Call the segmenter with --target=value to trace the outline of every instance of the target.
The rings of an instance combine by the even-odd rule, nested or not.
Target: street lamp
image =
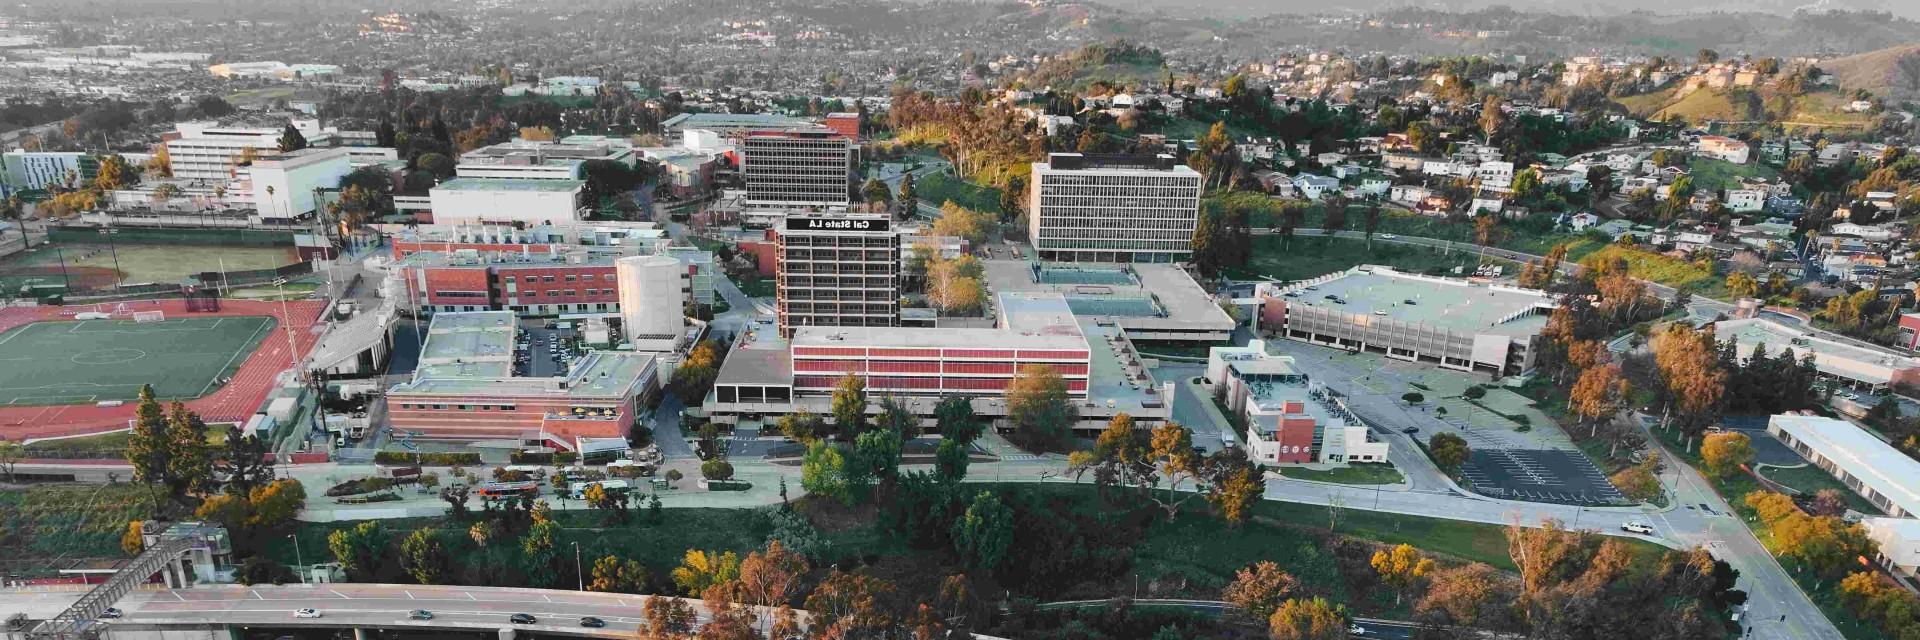
[[[287,537],[293,541],[296,549],[296,564],[304,566],[303,554],[301,552],[298,539],[297,534],[288,534]],[[300,576],[302,583],[305,584],[307,580],[305,573],[301,573]]]
[[[580,549],[578,541],[572,543],[576,554],[576,570],[577,590],[584,591],[584,578],[581,570]]]

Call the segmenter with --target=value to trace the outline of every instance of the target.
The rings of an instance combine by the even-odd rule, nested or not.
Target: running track
[[[187,312],[184,300],[170,300],[127,302],[129,309],[140,311],[164,310],[168,317],[273,316],[278,323],[237,371],[231,382],[208,395],[188,402],[188,407],[208,422],[242,422],[259,408],[274,386],[277,375],[293,366],[295,360],[290,354],[286,333],[290,326],[299,352],[303,357],[313,346],[317,338],[313,329],[327,302],[306,300],[283,303],[275,302],[223,299],[221,312]],[[134,415],[135,404],[131,402],[118,407],[100,407],[93,405],[21,406],[0,406],[0,439],[9,441],[97,433],[123,429]],[[41,320],[71,320],[74,314],[94,310],[94,305],[18,307],[0,309],[0,333]]]

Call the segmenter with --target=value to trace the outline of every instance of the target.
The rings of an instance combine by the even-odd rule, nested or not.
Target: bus
[[[539,483],[535,481],[524,481],[520,482],[491,482],[480,484],[475,493],[483,499],[515,498],[525,495],[538,495]]]

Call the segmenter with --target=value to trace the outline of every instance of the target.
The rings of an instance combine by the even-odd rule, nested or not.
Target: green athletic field
[[[230,376],[270,332],[275,319],[265,316],[178,318],[143,325],[128,319],[34,322],[0,335],[0,404],[25,405],[73,404],[135,399],[142,384],[153,384],[157,397],[191,399],[212,392],[218,379]]]

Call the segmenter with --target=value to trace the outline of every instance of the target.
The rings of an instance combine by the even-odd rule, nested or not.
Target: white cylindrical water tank
[[[669,350],[685,329],[684,310],[687,301],[681,287],[682,264],[674,257],[654,255],[619,258],[615,263],[620,307],[627,340],[642,350]]]

